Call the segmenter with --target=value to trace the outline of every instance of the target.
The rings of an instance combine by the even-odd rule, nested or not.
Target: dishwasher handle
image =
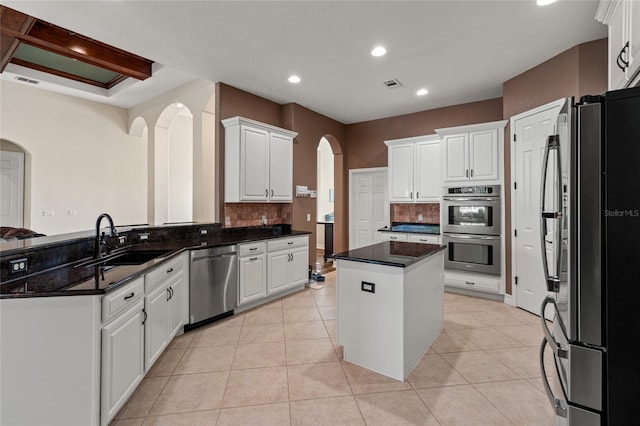
[[[212,255],[210,255],[198,257],[194,257],[193,256],[192,261],[198,261],[211,259],[220,258],[236,257],[237,253],[233,252],[229,252],[227,253]]]

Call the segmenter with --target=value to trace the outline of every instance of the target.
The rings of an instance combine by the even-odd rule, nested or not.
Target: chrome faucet
[[[101,246],[106,244],[105,237],[105,233],[100,234],[100,225],[103,218],[107,218],[109,225],[109,237],[117,236],[118,232],[114,224],[113,220],[109,214],[103,213],[97,218],[96,225],[96,233],[94,249],[94,258],[97,259],[102,257],[102,253]]]

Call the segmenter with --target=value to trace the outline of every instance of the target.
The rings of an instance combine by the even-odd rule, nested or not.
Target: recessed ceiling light
[[[537,0],[537,5],[541,6],[545,6],[553,3],[557,0]]]
[[[299,83],[301,82],[301,78],[299,76],[295,75],[291,75],[288,79],[289,82],[294,84]]]
[[[371,55],[376,57],[383,56],[387,53],[387,49],[382,46],[377,46],[371,51]]]
[[[421,96],[423,96],[429,93],[428,89],[422,88],[416,92],[416,95]]]

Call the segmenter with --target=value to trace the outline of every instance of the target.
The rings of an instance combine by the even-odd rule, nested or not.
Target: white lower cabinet
[[[238,305],[243,305],[266,297],[266,276],[267,270],[266,253],[266,243],[262,242],[256,243],[242,244],[238,246],[239,260],[239,286]]]
[[[380,231],[381,237],[381,241],[395,241],[408,242],[428,244],[441,244],[441,240],[439,235],[420,234],[412,233],[404,233],[396,232]]]
[[[101,418],[101,424],[105,425],[109,423],[130,397],[144,377],[145,372],[144,363],[144,348],[145,332],[144,315],[144,302],[140,297],[136,303],[115,319],[102,328],[102,351]]]
[[[187,284],[188,280],[187,274],[187,252],[168,262],[164,263],[145,275],[145,311],[147,316],[145,324],[145,371],[148,371],[160,356],[171,340],[183,328],[183,319],[184,299],[188,290]]]
[[[263,301],[271,300],[275,296],[288,290],[298,285],[306,283],[308,279],[308,236],[301,236],[276,238],[266,241],[243,244],[238,245],[239,259],[239,283],[238,306],[246,308],[255,306]]]
[[[450,287],[461,288],[469,290],[493,293],[500,293],[501,287],[501,280],[499,276],[495,277],[485,274],[477,274],[450,272],[445,271],[445,278],[444,282],[445,286]]]
[[[280,292],[290,287],[307,281],[308,277],[308,236],[301,237],[283,238],[268,241],[268,262],[267,295]]]

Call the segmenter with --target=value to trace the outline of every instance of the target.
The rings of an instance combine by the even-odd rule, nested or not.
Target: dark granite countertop
[[[399,232],[406,233],[427,234],[431,234],[440,235],[440,224],[413,223],[398,223],[394,222],[390,228],[385,226],[385,227],[378,229],[378,231],[387,232]]]
[[[444,250],[446,246],[439,245],[403,242],[387,241],[368,246],[335,254],[329,257],[340,260],[345,260],[389,266],[398,267],[407,267],[439,252]]]
[[[130,247],[130,250],[167,250],[167,253],[148,262],[138,265],[108,266],[77,266],[91,258],[86,257],[31,275],[16,279],[3,281],[0,286],[0,298],[88,295],[98,295],[107,293],[146,273],[155,266],[187,250],[204,248],[277,238],[306,235],[311,233],[306,231],[284,230],[257,227],[253,228],[244,228],[226,229],[221,232],[206,236],[196,236],[192,234],[189,238],[177,239],[164,239],[160,241],[148,242],[139,242]],[[50,243],[57,245],[62,242],[58,240]]]

